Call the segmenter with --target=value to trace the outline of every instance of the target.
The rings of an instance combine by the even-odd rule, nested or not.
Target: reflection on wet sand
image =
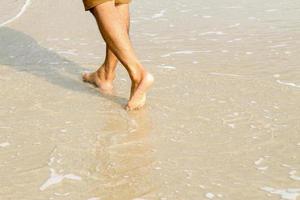
[[[143,196],[156,190],[157,183],[154,179],[152,172],[152,163],[154,162],[152,145],[149,136],[152,124],[149,118],[147,112],[141,112],[137,113],[133,113],[129,115],[125,114],[123,116],[117,115],[111,115],[107,120],[103,129],[104,133],[98,135],[97,142],[96,159],[98,163],[94,171],[91,172],[94,177],[100,182],[94,185],[92,190],[99,199],[112,200],[142,198]]]

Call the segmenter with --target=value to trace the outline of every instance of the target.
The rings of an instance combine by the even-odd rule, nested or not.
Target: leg
[[[104,64],[105,71],[107,74],[106,76],[114,78],[115,76],[115,70],[118,61],[116,56],[114,54],[109,48],[107,44],[106,47],[106,56],[103,66]],[[127,32],[129,35],[130,23],[129,4],[116,4],[117,11],[118,11],[122,21],[125,25]]]
[[[106,47],[106,55],[104,63],[102,64],[96,72],[90,73],[84,73],[82,78],[85,81],[93,84],[101,90],[102,92],[111,93],[113,87],[112,83],[115,78],[115,70],[118,62],[117,58],[109,48],[107,44]],[[130,21],[129,9],[129,5],[127,4],[116,4],[117,11],[118,11],[123,23],[125,24],[127,32],[129,33]]]
[[[108,1],[93,8],[92,12],[95,17],[99,27],[101,33],[106,43],[114,54],[127,70],[129,74],[130,78],[132,82],[130,98],[126,108],[130,110],[135,109],[142,107],[145,103],[146,97],[146,92],[148,88],[152,85],[154,79],[152,75],[146,71],[139,61],[135,54],[128,35],[125,24],[122,22],[121,17],[117,9],[112,1]]]

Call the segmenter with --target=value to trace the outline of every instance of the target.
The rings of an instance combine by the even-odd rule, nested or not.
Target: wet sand
[[[24,13],[14,21],[0,28],[0,200],[14,199],[31,200],[45,199],[62,200],[196,200],[201,199],[258,200],[300,200],[300,58],[300,3],[296,1],[215,1],[192,0],[188,1],[135,1],[132,5],[132,40],[139,56],[145,65],[156,77],[156,82],[149,94],[147,106],[142,111],[126,112],[122,107],[128,99],[130,82],[125,70],[120,66],[115,84],[116,92],[114,96],[101,95],[96,89],[81,82],[80,72],[95,69],[104,58],[104,44],[99,34],[93,18],[88,12],[84,12],[81,1],[33,0]],[[0,13],[0,24],[17,15],[25,1],[8,1],[11,9]]]

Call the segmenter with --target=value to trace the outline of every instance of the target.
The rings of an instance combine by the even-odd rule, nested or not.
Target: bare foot
[[[145,105],[146,99],[146,93],[149,88],[150,88],[154,81],[154,77],[149,73],[148,72],[144,72],[141,80],[139,83],[133,85],[131,93],[130,98],[125,108],[125,109],[129,111],[132,110],[136,110],[141,108]]]
[[[87,82],[99,88],[100,92],[107,93],[111,94],[113,90],[113,88],[112,81],[104,80],[101,79],[101,77],[104,77],[99,74],[104,73],[105,72],[102,72],[101,67],[100,70],[95,72],[89,73],[83,73],[82,78],[84,82]]]

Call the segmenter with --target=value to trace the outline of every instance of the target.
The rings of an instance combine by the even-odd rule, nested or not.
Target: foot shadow
[[[29,35],[7,27],[0,27],[0,64],[8,66],[18,71],[26,72],[46,80],[52,84],[77,92],[82,92],[95,95],[99,95],[120,105],[126,104],[126,98],[114,96],[105,95],[90,89],[88,85],[83,83],[80,76],[86,69],[54,52],[47,49],[39,45],[37,41]]]

